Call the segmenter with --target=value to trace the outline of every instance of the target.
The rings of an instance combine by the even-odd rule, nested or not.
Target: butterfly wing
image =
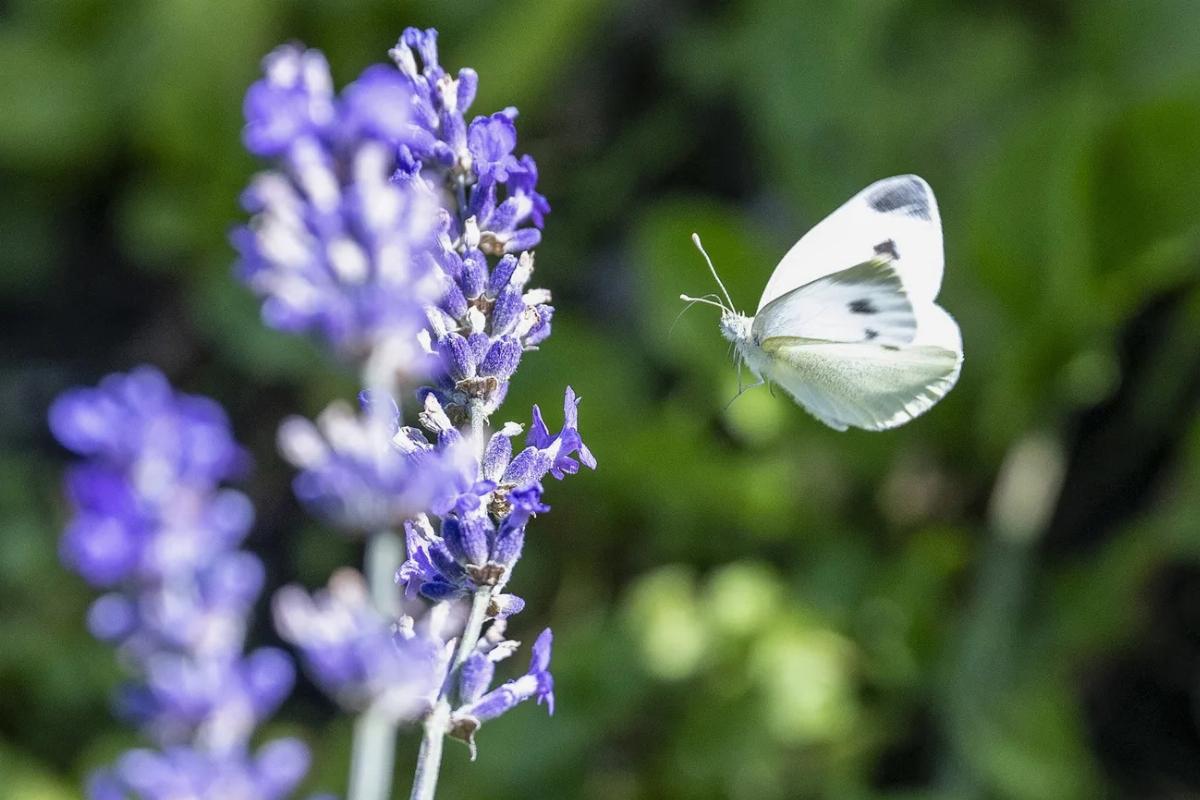
[[[832,343],[784,337],[779,337],[765,342],[771,361],[768,377],[786,390],[811,414],[834,429],[843,430],[850,426],[876,431],[897,427],[927,411],[953,387],[961,367],[961,356],[953,351],[932,345],[911,345],[893,349],[869,343]]]
[[[752,331],[755,340],[761,342],[774,337],[795,337],[832,342],[871,342],[882,345],[902,345],[912,341],[917,331],[917,324],[913,308],[893,263],[887,259],[874,259],[819,279],[783,294],[770,302],[755,316]]]
[[[769,303],[795,289],[832,274],[882,256],[890,260],[913,303],[932,302],[940,289],[944,264],[940,216],[932,191],[924,180],[914,174],[882,179],[868,186],[823,220],[796,243],[777,266],[765,288],[758,307],[760,313]]]
[[[872,336],[869,328],[863,336],[832,341],[823,334],[828,330],[854,334],[853,322],[831,324],[832,319],[804,324],[805,308],[812,308],[812,296],[790,293],[764,308],[765,319],[754,319],[755,338],[767,359],[766,377],[784,388],[813,415],[838,431],[852,426],[874,431],[896,427],[927,411],[954,386],[961,370],[962,348],[960,328],[949,314],[932,302],[907,305],[907,317],[901,311],[898,298],[908,299],[889,290],[886,282],[848,284],[843,278],[855,275],[857,267],[814,283],[816,297],[832,294],[820,286],[828,282],[867,297],[881,309],[879,315],[856,315],[852,310],[843,315],[846,319],[861,316],[891,321],[888,326],[878,323],[880,334]],[[875,276],[887,273],[880,267],[875,268]],[[823,335],[812,336],[814,329]]]

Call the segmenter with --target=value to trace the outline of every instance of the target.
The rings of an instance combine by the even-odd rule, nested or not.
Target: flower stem
[[[481,586],[476,591],[473,598],[471,610],[458,646],[453,664],[451,669],[456,672],[475,648],[478,642],[491,600],[492,586]]]
[[[473,596],[471,609],[436,703],[424,722],[424,732],[419,751],[410,800],[434,800],[440,769],[444,740],[450,721],[451,702],[458,672],[478,643],[491,601],[493,586],[485,585],[477,588]],[[482,478],[482,462],[485,449],[487,419],[481,399],[472,399],[467,406],[471,440],[479,467],[478,477]],[[350,800],[359,800],[351,795]]]
[[[348,800],[387,800],[392,785],[396,730],[396,722],[379,708],[372,706],[363,712],[355,722],[348,796]],[[389,619],[395,619],[399,613],[399,596],[394,583],[394,575],[403,558],[403,542],[394,530],[383,530],[370,537],[366,545],[365,570],[373,603],[380,613]]]
[[[387,800],[391,790],[396,733],[396,726],[393,720],[374,705],[362,713],[355,721],[348,798],[352,800]]]
[[[486,441],[486,433],[487,417],[483,410],[483,402],[478,399],[469,400],[468,414],[471,431],[470,435],[479,467],[479,474],[482,478],[482,464]]]
[[[400,593],[396,585],[396,572],[405,558],[403,539],[395,530],[387,529],[378,532],[368,539],[365,559],[366,575],[373,605],[391,621],[401,616]]]
[[[424,734],[420,748],[410,800],[433,800],[439,774],[443,742],[448,727],[450,710],[450,699],[458,670],[477,645],[491,600],[492,586],[480,586],[473,597],[471,610],[437,703],[426,719],[424,726]]]
[[[440,769],[443,745],[448,722],[450,708],[447,700],[443,698],[438,701],[433,710],[425,720],[423,736],[419,751],[410,800],[434,800]]]

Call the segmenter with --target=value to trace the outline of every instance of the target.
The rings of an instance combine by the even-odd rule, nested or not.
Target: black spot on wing
[[[894,240],[889,239],[874,245],[874,252],[878,255],[885,255],[895,260],[899,260],[900,256]]]
[[[864,332],[865,334],[865,339],[869,341],[876,339],[879,335],[879,331],[870,328],[866,328]]]
[[[857,314],[875,314],[880,311],[872,304],[871,300],[866,298],[851,301],[848,305],[849,312]]]
[[[924,220],[932,220],[930,200],[924,184],[915,178],[909,177],[891,181],[868,195],[867,201],[871,208],[882,213],[898,212]]]

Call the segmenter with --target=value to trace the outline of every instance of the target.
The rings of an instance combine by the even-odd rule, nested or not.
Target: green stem
[[[449,704],[443,697],[437,704],[426,720],[424,726],[424,733],[419,751],[410,800],[434,800],[439,774],[444,740],[449,718]]]
[[[355,720],[348,798],[352,800],[387,800],[390,794],[392,780],[396,733],[395,721],[376,707],[370,707]]]
[[[486,621],[487,611],[490,605],[493,588],[489,586],[482,586],[477,589],[473,597],[472,606],[461,638],[459,643],[451,670],[456,672],[474,650],[482,633],[482,625]],[[443,690],[445,694],[449,690]]]
[[[425,720],[423,736],[419,751],[410,800],[434,800],[440,769],[444,740],[449,727],[451,703],[458,674],[462,665],[477,646],[491,601],[493,586],[480,586],[474,593],[470,612],[449,667],[436,704]],[[482,476],[482,458],[485,446],[487,421],[482,402],[476,399],[470,401],[468,408],[471,441],[474,447]]]
[[[390,796],[393,772],[396,732],[396,722],[380,709],[372,706],[360,714],[355,723],[349,785],[348,800],[387,800]],[[384,530],[372,535],[367,542],[364,567],[373,604],[387,619],[395,619],[399,613],[399,597],[393,578],[403,556],[403,543],[396,531]]]
[[[425,721],[423,739],[420,747],[410,800],[433,800],[439,774],[443,743],[448,728],[452,690],[458,672],[478,643],[491,601],[492,587],[484,586],[476,590],[468,619],[437,703]]]
[[[471,429],[470,433],[476,456],[482,471],[482,463],[486,442],[485,438],[487,418],[483,411],[483,404],[481,400],[473,399],[469,401],[468,415]]]

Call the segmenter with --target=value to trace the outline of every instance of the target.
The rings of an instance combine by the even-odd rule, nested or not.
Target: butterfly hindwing
[[[819,420],[838,430],[852,426],[870,430],[884,430],[901,425],[928,410],[954,386],[961,368],[961,354],[937,345],[910,345],[897,347],[866,343],[834,343],[794,337],[774,337],[763,341],[762,348],[772,358],[767,378],[781,386]]]
[[[877,344],[898,345],[910,343],[915,336],[917,325],[912,306],[891,260],[880,257],[813,281],[773,300],[756,315],[752,333],[759,342],[778,336],[798,337],[835,342],[873,342]]]
[[[882,179],[868,186],[819,223],[793,246],[777,266],[766,286],[758,307],[760,313],[774,300],[797,288],[832,274],[880,257],[891,261],[913,303],[933,301],[940,287],[943,270],[942,232],[938,208],[932,191],[924,180],[914,174]]]

